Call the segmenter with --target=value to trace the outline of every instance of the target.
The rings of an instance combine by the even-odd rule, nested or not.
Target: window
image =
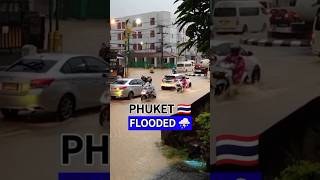
[[[86,63],[88,70],[91,73],[101,73],[108,72],[106,71],[110,68],[108,68],[107,64],[100,60],[92,57],[84,57],[84,59]]]
[[[142,45],[140,44],[138,44],[138,50],[142,50]]]
[[[259,14],[259,8],[239,8],[240,14],[240,16],[258,16]]]
[[[185,64],[185,67],[191,67],[193,65],[189,64]]]
[[[146,83],[140,79],[138,79],[137,82],[138,85],[144,85]]]
[[[155,31],[153,30],[150,31],[150,36],[151,38],[155,37]]]
[[[316,20],[315,26],[315,30],[319,31],[320,29],[320,16],[317,16],[315,22]]]
[[[290,0],[289,5],[289,6],[294,7],[296,6],[297,0]]]
[[[126,22],[122,22],[122,29],[125,29],[126,27]]]
[[[122,40],[122,33],[118,33],[118,40]]]
[[[153,50],[155,49],[155,43],[151,43],[150,45],[150,49]]]
[[[214,16],[217,17],[233,17],[237,15],[236,10],[236,8],[216,8],[214,11]]]
[[[133,49],[136,50],[137,50],[137,44],[133,44]]]
[[[134,40],[135,39],[137,38],[137,33],[135,31],[132,35]]]
[[[118,44],[118,47],[122,47],[122,44]]]
[[[137,85],[138,84],[137,80],[131,80],[129,84],[130,85]]]
[[[121,29],[121,23],[119,21],[117,24],[117,29]]]
[[[150,25],[155,25],[155,18],[150,18]]]
[[[58,62],[54,60],[50,60],[32,59],[21,59],[21,60],[12,66],[8,69],[5,71],[12,72],[27,72],[40,73],[44,73],[50,70],[50,69]]]
[[[65,74],[72,73],[72,70],[70,65],[68,64],[70,63],[65,63],[61,69],[60,72],[65,73]]]
[[[127,80],[117,80],[115,81],[111,84],[120,85],[125,85],[127,82]]]
[[[142,37],[142,32],[138,32],[138,38],[141,39]]]
[[[72,58],[66,62],[70,65],[72,73],[87,73],[87,70],[86,65],[82,59],[80,58]]]

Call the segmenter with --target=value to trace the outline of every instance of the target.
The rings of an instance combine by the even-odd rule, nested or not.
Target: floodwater
[[[163,156],[156,144],[161,142],[161,135],[160,131],[128,131],[127,118],[129,114],[129,103],[141,103],[140,98],[139,97],[132,100],[116,100],[111,102],[111,129],[110,146],[111,150],[110,155],[110,165],[111,179],[120,180],[127,180],[125,179],[138,180],[151,179],[162,170],[170,166],[170,161]],[[140,78],[142,74],[152,76],[154,85],[157,91],[157,98],[151,103],[172,103],[176,104],[181,103],[192,103],[204,95],[209,92],[209,79],[202,77],[190,77],[192,84],[192,88],[187,90],[182,94],[177,94],[176,91],[161,91],[160,86],[161,80],[164,74],[171,73],[171,70],[160,70],[156,69],[154,74],[151,75],[148,71],[143,69],[132,69],[129,73],[130,77]]]

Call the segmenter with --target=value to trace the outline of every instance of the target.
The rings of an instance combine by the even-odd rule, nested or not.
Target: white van
[[[315,17],[314,22],[313,30],[311,43],[313,54],[320,56],[320,14],[319,14]]]
[[[268,13],[264,6],[258,1],[220,1],[215,4],[213,21],[214,23],[214,30],[219,33],[224,32],[239,32],[243,33],[248,32],[254,32],[265,31],[268,29],[269,25]]]
[[[194,68],[193,63],[194,62],[189,61],[185,61],[181,62],[178,62],[177,65],[177,69],[176,67],[177,72],[189,72],[193,71]]]

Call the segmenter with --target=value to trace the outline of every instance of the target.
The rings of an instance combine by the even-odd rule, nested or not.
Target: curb
[[[259,46],[265,46],[270,47],[274,46],[291,47],[310,47],[311,45],[310,41],[306,40],[277,40],[261,39],[257,39],[249,38],[247,39],[241,39],[240,42],[242,44],[252,45]]]
[[[188,76],[198,76],[205,77],[205,74],[185,74]]]
[[[6,66],[0,66],[0,71],[2,71],[6,69],[8,67]]]

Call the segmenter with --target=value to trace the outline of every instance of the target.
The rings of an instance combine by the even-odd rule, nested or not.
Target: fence
[[[22,33],[22,29],[21,26],[11,25],[13,26],[5,26],[1,25],[0,28],[1,28],[0,41],[0,49],[14,49],[21,48],[23,43]]]
[[[149,68],[154,66],[155,65],[148,62],[131,62],[133,61],[129,62],[128,66],[130,67],[137,68]],[[165,63],[167,64],[163,64],[163,68],[170,68],[170,69],[174,67],[176,65],[172,63]],[[157,66],[160,67],[160,65]]]

